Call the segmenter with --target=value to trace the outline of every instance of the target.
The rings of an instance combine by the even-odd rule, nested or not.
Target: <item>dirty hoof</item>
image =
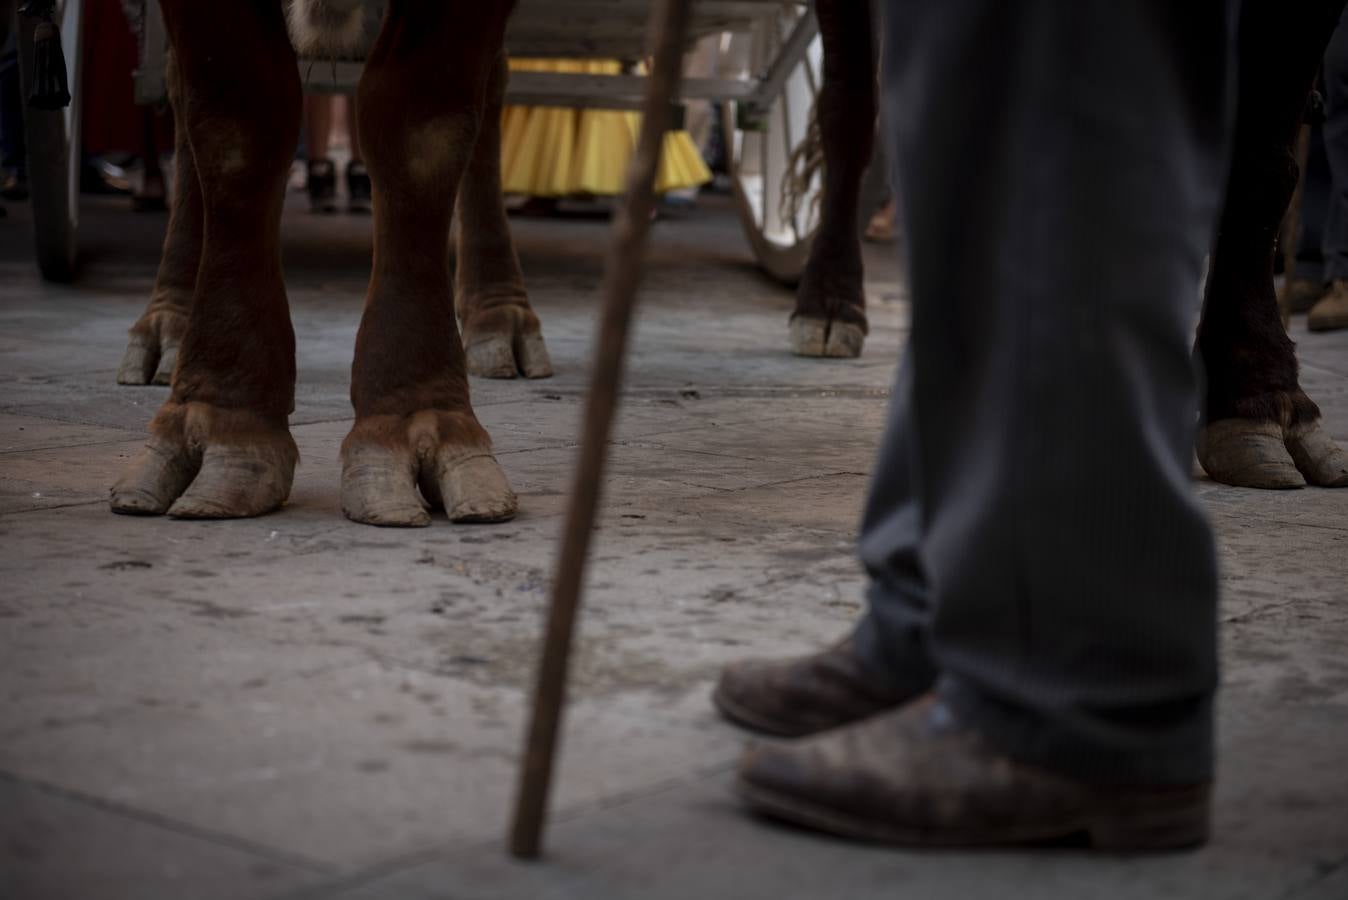
[[[792,318],[789,324],[790,350],[797,355],[811,357],[838,358],[858,358],[861,354],[865,338],[865,330],[857,324],[798,315]]]
[[[124,385],[169,385],[176,362],[178,349],[187,328],[187,316],[179,311],[148,312],[130,329],[128,343],[117,374],[117,383]]]
[[[492,378],[514,378],[520,375],[529,378],[545,378],[554,374],[537,316],[530,308],[514,305],[478,310],[469,315],[463,323],[463,342],[470,374]]]
[[[431,523],[427,505],[443,507],[452,522],[497,522],[514,518],[518,503],[502,470],[492,455],[489,436],[471,414],[424,410],[409,417],[371,416],[357,422],[343,444],[342,502],[344,513],[355,522],[392,527],[422,527]]]
[[[1232,418],[1209,423],[1200,430],[1197,446],[1199,463],[1211,478],[1226,485],[1267,489],[1293,489],[1305,486],[1306,481],[1284,443],[1283,429],[1278,423]]]
[[[178,518],[237,518],[261,515],[281,507],[289,493],[298,453],[285,425],[268,425],[253,414],[238,410],[223,410],[200,403],[166,404],[151,425],[152,435],[143,453],[111,489],[111,507],[114,512],[135,515],[168,515]]]
[[[1307,425],[1295,426],[1287,431],[1286,447],[1297,468],[1310,484],[1323,487],[1348,487],[1348,452],[1338,446],[1316,421]]]

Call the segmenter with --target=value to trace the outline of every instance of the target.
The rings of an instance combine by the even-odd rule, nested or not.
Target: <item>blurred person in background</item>
[[[1348,328],[1348,27],[1341,21],[1330,41],[1323,63],[1323,74],[1325,105],[1323,122],[1311,132],[1312,142],[1302,209],[1302,231],[1296,271],[1288,274],[1281,299],[1282,309],[1295,313],[1308,312],[1307,324],[1310,331],[1331,331]],[[1327,170],[1328,177],[1322,185],[1313,177]]]
[[[332,157],[335,132],[340,131],[347,142],[350,157],[344,170],[348,212],[370,213],[372,198],[370,177],[363,161],[356,122],[354,95],[306,94],[303,103],[304,144],[306,157],[306,187],[312,212],[333,213],[338,211],[337,166]]]

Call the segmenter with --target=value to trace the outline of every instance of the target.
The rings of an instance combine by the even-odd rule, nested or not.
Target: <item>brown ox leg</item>
[[[859,357],[867,330],[860,239],[858,229],[858,197],[861,180],[872,153],[877,111],[876,61],[870,3],[851,0],[818,0],[816,8],[823,47],[824,79],[816,102],[824,159],[824,186],[819,229],[797,293],[796,307],[790,322],[791,351],[804,356]]]
[[[457,202],[458,230],[456,305],[470,374],[507,379],[520,374],[532,378],[549,377],[553,372],[538,318],[529,303],[502,201],[500,163],[500,120],[508,71],[505,53],[500,53],[490,67],[481,124]]]
[[[201,190],[184,121],[180,115],[176,118],[174,163],[175,173],[171,212],[155,285],[146,309],[130,330],[128,344],[117,374],[117,382],[124,385],[169,384],[181,342],[187,329],[201,253],[203,216]],[[179,75],[171,57],[167,73],[169,100],[175,115],[183,106]]]
[[[295,391],[294,340],[283,287],[278,240],[279,222],[286,173],[297,141],[300,93],[297,68],[278,3],[165,0],[163,9],[179,72],[178,126],[185,130],[200,184],[204,237],[191,312],[174,373],[171,394],[154,419],[146,452],[112,490],[113,511],[191,517],[235,517],[261,514],[281,506],[289,492],[297,453],[286,424]]]
[[[496,521],[513,516],[517,501],[492,454],[490,440],[471,409],[463,348],[455,324],[448,269],[448,233],[455,196],[479,132],[488,77],[501,47],[509,4],[488,0],[448,3],[443,0],[391,0],[380,34],[367,59],[359,88],[357,110],[361,144],[374,188],[374,267],[355,349],[351,392],[357,420],[343,445],[343,510],[353,520],[381,525],[421,526],[430,522],[416,490],[443,507],[454,521]]]
[[[1267,0],[1247,0],[1242,7],[1239,44],[1239,103],[1227,197],[1212,258],[1197,346],[1208,376],[1207,422],[1199,438],[1199,461],[1211,477],[1226,484],[1264,488],[1294,488],[1307,484],[1348,487],[1348,456],[1319,428],[1320,409],[1299,387],[1295,347],[1283,328],[1275,295],[1272,271],[1275,235],[1298,181],[1294,145],[1314,75],[1344,4],[1342,0],[1320,0],[1293,8]]]

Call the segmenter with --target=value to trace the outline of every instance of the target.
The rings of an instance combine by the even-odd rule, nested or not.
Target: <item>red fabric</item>
[[[132,74],[138,65],[138,45],[118,0],[85,0],[83,7],[84,16],[82,74],[79,88],[82,92],[82,141],[85,154],[96,155],[122,152],[141,156],[144,151],[144,108],[135,104]],[[162,151],[172,147],[171,116],[157,115],[158,148]]]

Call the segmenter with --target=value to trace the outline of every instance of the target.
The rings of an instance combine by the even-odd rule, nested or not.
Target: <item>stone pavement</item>
[[[140,444],[144,425],[167,391],[113,383],[125,336],[151,286],[164,219],[125,213],[120,201],[85,204],[85,276],[76,286],[43,285],[34,275],[23,206],[0,222],[0,891],[3,900],[558,898],[1268,898],[1345,900],[1348,883],[1348,491],[1260,492],[1197,484],[1218,527],[1224,571],[1221,766],[1214,843],[1197,853],[1146,859],[1102,858],[1064,849],[1043,853],[915,853],[851,846],[748,820],[727,790],[741,735],[715,718],[706,697],[717,667],[735,657],[810,649],[841,634],[859,610],[861,578],[852,554],[855,525],[908,315],[888,249],[868,248],[873,332],[860,362],[793,359],[784,349],[790,295],[757,275],[727,203],[716,199],[657,227],[584,614],[547,861],[515,864],[502,853],[530,677],[579,424],[606,224],[599,220],[515,221],[526,272],[559,375],[545,382],[473,382],[475,405],[521,498],[521,516],[510,524],[383,531],[346,522],[339,511],[337,447],[349,425],[347,374],[368,263],[368,221],[287,211],[285,261],[299,345],[299,392],[292,426],[303,458],[290,504],[276,515],[238,522],[190,522],[114,517],[106,508],[106,488]],[[1306,336],[1298,323],[1306,386],[1324,408],[1332,433],[1348,441],[1348,333]]]

